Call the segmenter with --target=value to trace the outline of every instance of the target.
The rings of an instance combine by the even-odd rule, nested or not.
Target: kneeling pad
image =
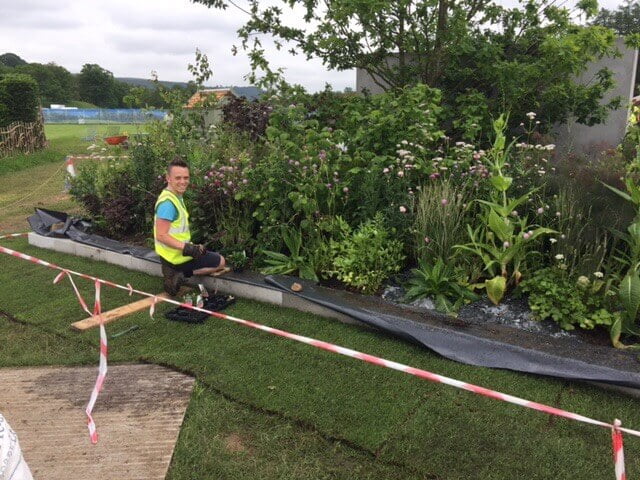
[[[169,320],[187,323],[204,323],[209,314],[184,307],[178,307],[163,314]],[[235,302],[235,297],[228,295],[222,295],[217,294],[213,295],[210,295],[204,299],[203,309],[214,311],[220,311]]]

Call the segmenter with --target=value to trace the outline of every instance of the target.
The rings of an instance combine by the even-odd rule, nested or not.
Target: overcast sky
[[[250,71],[248,59],[241,51],[234,57],[231,52],[232,46],[238,43],[236,32],[249,16],[232,6],[225,11],[213,9],[185,0],[0,0],[0,53],[13,52],[28,62],[55,63],[77,74],[84,63],[96,63],[110,71],[117,77],[133,77],[150,78],[152,69],[157,72],[160,80],[187,81],[193,79],[186,66],[194,61],[196,48],[207,54],[214,73],[209,85],[247,85],[244,76]],[[318,60],[308,61],[300,56],[293,56],[273,50],[268,56],[274,65],[285,68],[285,77],[291,83],[299,83],[310,91],[321,90],[327,82],[337,91],[348,87],[355,88],[355,71],[327,71]],[[600,6],[613,10],[623,3],[619,0],[600,0]],[[236,0],[237,5],[247,6],[246,0]]]

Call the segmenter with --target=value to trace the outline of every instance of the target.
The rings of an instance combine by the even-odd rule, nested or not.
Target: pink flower
[[[537,209],[537,213],[540,214],[544,213],[544,208],[541,207]]]
[[[407,210],[405,206],[400,206],[399,209],[400,213],[404,213],[403,214],[407,212]]]
[[[444,206],[446,206],[448,204],[448,200],[446,199],[442,199],[441,201],[441,205]]]
[[[424,241],[426,244],[430,243],[431,239],[427,236],[424,237]]]

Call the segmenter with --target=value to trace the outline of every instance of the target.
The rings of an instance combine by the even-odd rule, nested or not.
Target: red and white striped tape
[[[74,158],[73,156],[67,156],[65,160],[66,170],[71,177],[76,177],[76,173],[75,169]]]
[[[239,324],[303,343],[325,350],[383,367],[396,370],[434,382],[448,385],[480,395],[557,416],[610,429],[612,433],[616,480],[626,480],[624,462],[622,432],[635,436],[640,437],[640,431],[622,427],[620,421],[616,420],[613,424],[604,422],[564,410],[499,392],[420,369],[329,343],[285,331],[217,312],[210,311],[196,306],[175,301],[169,298],[159,297],[149,293],[117,284],[88,275],[66,269],[67,273],[94,281],[96,285],[103,283],[112,287],[134,292],[147,297],[154,297],[155,301],[163,301],[205,313],[211,316],[228,320]],[[0,252],[4,253],[55,269],[65,270],[58,266],[25,254],[0,246]],[[105,340],[105,372],[106,370],[106,338]]]
[[[615,419],[613,424],[612,433],[613,455],[616,480],[626,480],[623,446],[623,438],[620,430],[621,422],[619,419]]]
[[[100,296],[100,281],[96,279],[95,284],[95,299],[93,316],[99,318],[100,340],[100,351],[98,375],[89,401],[86,408],[86,412],[88,419],[88,427],[90,436],[92,443],[96,444],[98,440],[98,436],[94,420],[92,416],[92,412],[99,394],[103,387],[107,372],[107,357],[108,353],[107,344],[107,339],[102,312]]]

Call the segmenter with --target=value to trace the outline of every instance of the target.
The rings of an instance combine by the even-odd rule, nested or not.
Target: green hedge
[[[35,80],[28,75],[20,74],[5,74],[0,79],[0,127],[5,126],[13,122],[19,121],[28,123],[33,122],[37,119],[39,103],[38,100],[38,86]]]

